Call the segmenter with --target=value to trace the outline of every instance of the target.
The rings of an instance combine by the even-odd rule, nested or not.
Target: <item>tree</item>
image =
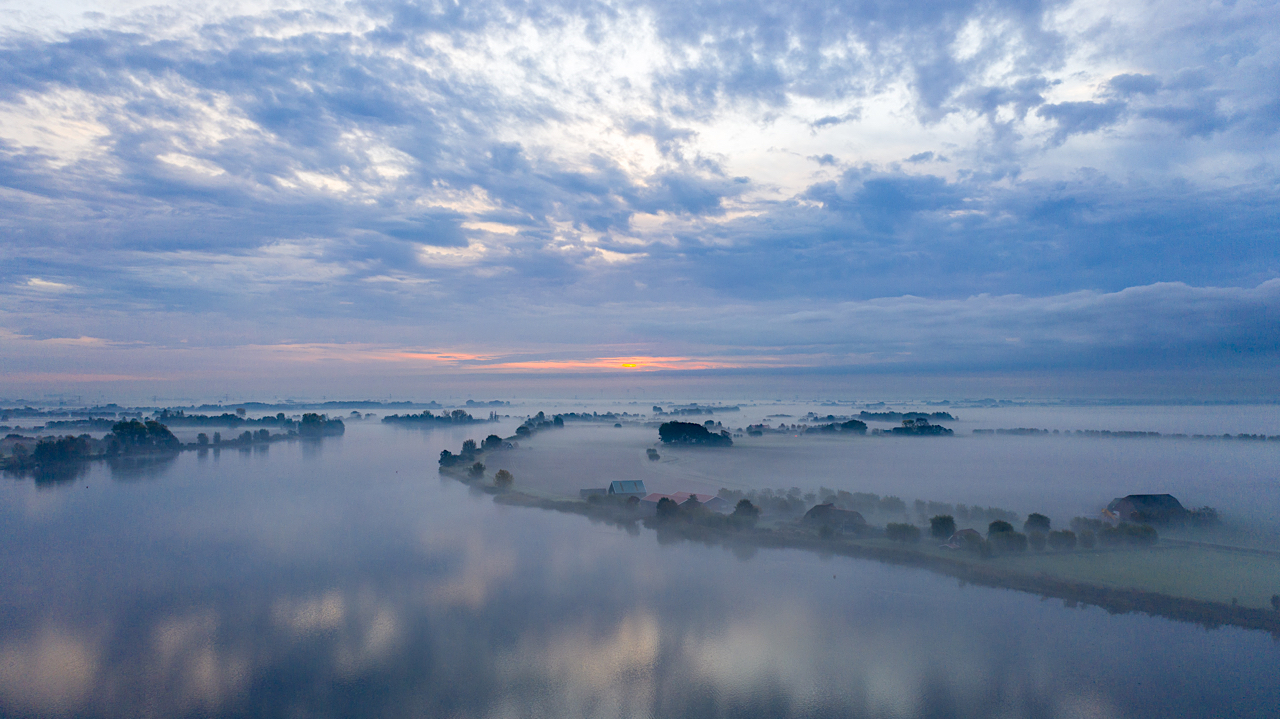
[[[462,446],[461,453],[466,456],[474,455],[477,451],[477,445],[474,439],[468,439],[463,442]]]
[[[513,474],[507,470],[501,469],[495,474],[495,483],[500,486],[508,486],[512,484],[514,480]]]
[[[1037,531],[1045,533],[1049,532],[1051,523],[1049,518],[1042,514],[1032,512],[1024,523],[1023,531],[1029,533],[1033,531]]]
[[[750,500],[742,497],[737,503],[731,516],[735,524],[741,527],[749,527],[754,526],[758,519],[760,514],[760,509],[753,504]]]
[[[495,434],[490,434],[483,441],[482,446],[485,451],[495,450],[501,448],[503,442],[502,438]]]
[[[956,524],[954,518],[949,515],[937,515],[930,519],[930,528],[931,536],[935,538],[944,539],[948,538],[955,534],[956,530]]]
[[[671,498],[663,497],[659,499],[656,509],[657,516],[664,519],[673,517],[679,512],[679,507]]]
[[[1001,520],[997,520],[989,523],[988,534],[988,539],[991,539],[993,535],[1004,533],[1010,533],[1014,531],[1013,527],[1009,522]]]
[[[659,435],[661,442],[669,444],[684,444],[710,446],[732,446],[732,439],[724,432],[718,434],[710,432],[705,426],[694,423],[674,421],[662,424],[659,429]]]
[[[199,433],[197,437],[197,444],[201,446],[205,446],[209,444],[209,439],[207,434],[203,433]]]
[[[556,415],[553,419],[553,426],[557,428],[564,428],[564,420],[562,416]]]
[[[1045,533],[1038,531],[1030,531],[1026,536],[1031,547],[1037,551],[1044,551],[1046,544],[1046,537]]]
[[[482,478],[485,470],[485,465],[477,460],[469,469],[469,475],[473,478]]]

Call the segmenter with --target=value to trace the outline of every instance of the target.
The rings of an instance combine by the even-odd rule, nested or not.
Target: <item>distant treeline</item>
[[[664,410],[663,406],[654,405],[652,408],[653,413],[660,415],[689,416],[704,415],[711,415],[716,413],[735,412],[739,412],[741,407],[735,406],[705,406],[695,403],[688,405],[683,405],[673,406],[668,410]]]
[[[238,414],[226,413],[214,416],[201,414],[187,414],[182,410],[165,409],[155,414],[155,419],[169,426],[209,426],[228,427],[251,426],[273,426],[287,429],[292,427],[298,423],[288,418],[281,412],[273,416],[267,416],[259,418],[249,418]]]
[[[873,412],[861,411],[859,417],[864,420],[886,422],[899,422],[903,420],[915,420],[920,419],[953,421],[957,419],[949,413],[940,411],[931,413],[915,412]]]
[[[719,489],[718,496],[734,503],[746,498],[766,515],[787,516],[803,514],[813,504],[830,504],[839,509],[859,512],[864,515],[878,515],[894,518],[908,518],[908,504],[897,496],[882,496],[872,493],[837,490],[821,487],[816,491],[805,491],[796,486],[789,489],[766,489],[744,491],[725,488]],[[981,524],[997,521],[1017,522],[1020,515],[1007,509],[915,500],[913,506],[918,520],[924,523],[929,515],[946,514],[966,523]]]
[[[1013,428],[1009,429],[974,429],[973,435],[1001,435],[1030,436],[1047,435],[1101,437],[1106,438],[1144,438],[1201,439],[1213,440],[1217,439],[1253,441],[1280,441],[1280,435],[1250,434],[1245,433],[1216,435],[1175,433],[1165,434],[1159,432],[1141,431],[1081,430],[1053,430],[1033,428]]]
[[[103,439],[93,439],[90,435],[32,438],[11,434],[5,438],[6,443],[12,443],[10,454],[0,459],[0,469],[21,472],[57,472],[69,465],[75,465],[92,460],[136,456],[174,454],[185,449],[206,449],[210,447],[244,446],[291,438],[335,436],[345,433],[345,426],[341,419],[329,419],[326,415],[307,413],[285,434],[272,435],[269,430],[245,431],[238,437],[224,442],[220,433],[215,431],[212,444],[206,434],[200,433],[195,444],[182,444],[166,425],[155,420],[130,419],[114,423]]]
[[[460,408],[448,413],[434,414],[430,410],[426,410],[419,414],[393,415],[386,416],[380,421],[391,424],[408,424],[422,426],[461,425],[491,422],[497,420],[493,417],[479,420]]]

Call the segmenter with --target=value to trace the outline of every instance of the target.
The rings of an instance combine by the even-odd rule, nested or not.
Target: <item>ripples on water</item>
[[[746,556],[690,543],[660,544],[648,530],[632,533],[577,517],[497,505],[436,473],[435,457],[478,433],[449,430],[425,432],[354,423],[345,437],[314,443],[277,444],[258,452],[185,453],[171,462],[134,466],[94,464],[83,474],[51,485],[7,479],[0,490],[0,580],[4,588],[0,630],[0,700],[4,716],[74,715],[587,717],[1060,716],[1064,717],[1271,716],[1280,704],[1280,644],[1266,634],[1073,608],[1015,592],[965,586],[924,571],[790,551],[759,551]],[[529,442],[529,455],[556,453],[572,487],[610,475],[609,454],[576,456],[559,444],[563,439]],[[1017,486],[1004,453],[987,458],[1000,485]],[[664,475],[687,483],[706,471],[699,460]],[[862,467],[839,476],[881,481],[885,472]],[[1034,464],[1037,445],[1020,445],[1018,467]],[[948,485],[942,475],[918,480],[934,494]],[[760,487],[824,483],[760,480]],[[892,485],[914,489],[901,471]],[[740,482],[756,481],[731,464]]]

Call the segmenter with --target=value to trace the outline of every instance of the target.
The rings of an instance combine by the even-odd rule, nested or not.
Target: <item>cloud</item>
[[[1121,102],[1111,101],[1103,103],[1091,101],[1044,104],[1035,113],[1040,117],[1055,121],[1058,127],[1053,137],[1054,142],[1060,144],[1073,134],[1087,134],[1114,124],[1119,120],[1125,107]]]
[[[651,2],[438,5],[371,1],[338,6],[214,13],[176,7],[6,35],[0,45],[0,227],[6,239],[0,273],[0,325],[29,336],[91,336],[168,346],[183,336],[252,337],[254,344],[334,338],[376,342],[415,326],[433,326],[451,342],[480,351],[491,339],[474,304],[493,316],[536,307],[524,320],[566,343],[596,341],[573,320],[586,307],[609,305],[637,313],[670,312],[669,297],[708,307],[731,306],[765,321],[817,301],[835,304],[908,296],[940,301],[980,295],[1044,297],[1181,283],[1190,287],[1255,287],[1277,277],[1278,174],[1276,8],[1240,4],[1224,9],[1126,5],[1116,10],[1016,2],[832,6]],[[705,328],[694,316],[677,313],[690,333]],[[650,347],[646,357],[687,356]],[[622,355],[584,347],[587,358]]]

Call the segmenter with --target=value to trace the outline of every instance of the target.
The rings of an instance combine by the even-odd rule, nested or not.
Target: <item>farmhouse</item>
[[[1136,494],[1112,500],[1104,514],[1126,522],[1161,524],[1182,521],[1191,514],[1176,498],[1169,494]]]

